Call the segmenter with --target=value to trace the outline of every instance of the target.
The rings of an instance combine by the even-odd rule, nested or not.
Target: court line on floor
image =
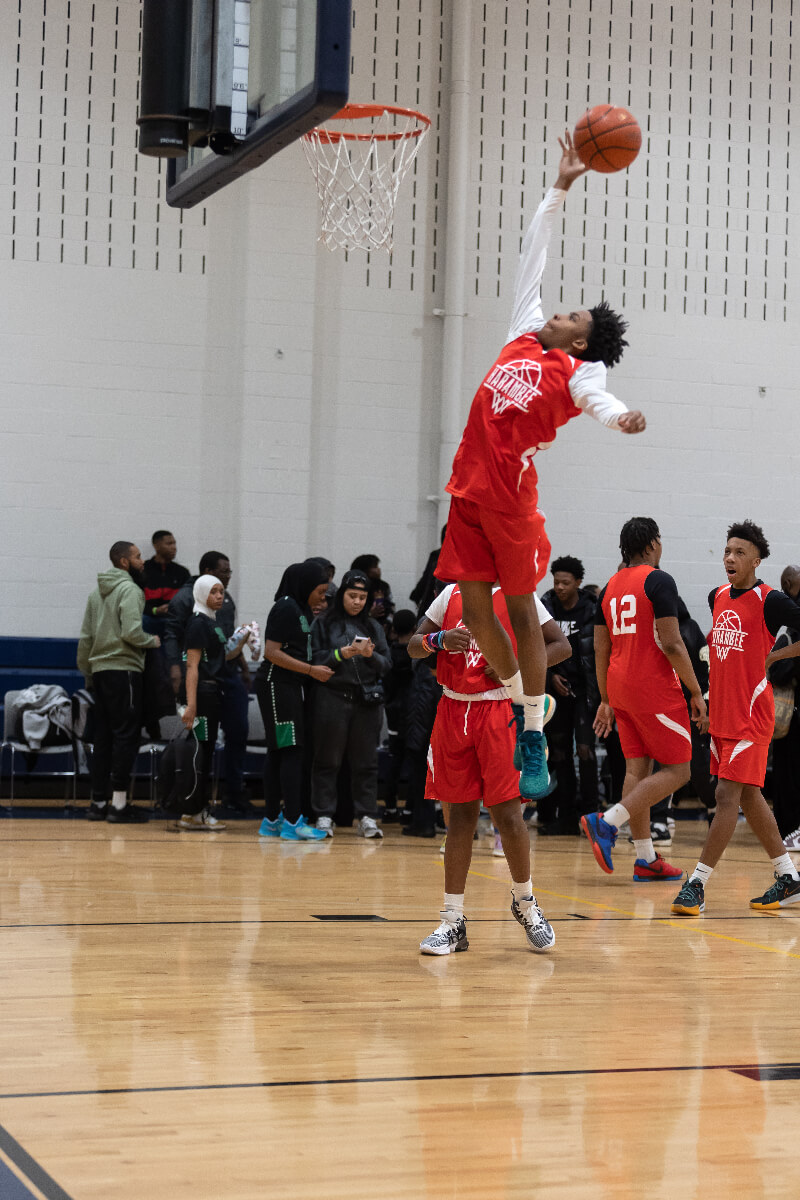
[[[70,1196],[52,1178],[10,1134],[4,1127],[0,1125],[0,1150],[24,1175],[27,1181],[49,1200],[71,1200]],[[27,1195],[33,1195],[28,1190]]]
[[[208,920],[202,919],[185,920],[72,922],[0,924],[0,932],[7,930],[93,928],[109,928],[183,926],[297,925],[314,925],[320,918],[311,916],[304,918],[241,919],[237,918]],[[623,915],[605,918],[609,922],[651,924],[655,918],[633,914]],[[382,918],[386,924],[416,925],[430,923],[427,916],[399,918]],[[704,916],[703,921],[739,921],[758,920],[756,916],[721,915],[717,916]],[[568,914],[547,919],[552,923],[567,922],[593,919],[582,914]],[[488,923],[507,924],[508,916],[483,918],[472,916],[469,924]],[[675,922],[676,927],[681,927],[680,922]]]
[[[696,923],[690,918],[680,921],[665,918],[651,917],[649,922],[681,930],[688,933],[695,933],[733,943],[800,960],[800,954],[780,948],[727,935],[704,928],[702,924]],[[603,902],[593,901],[583,897],[567,895],[536,887],[536,895],[544,895],[619,914],[623,917],[636,919],[636,913]],[[470,869],[469,874],[503,884],[507,887],[507,881],[494,876],[484,874]]]
[[[560,1078],[583,1076],[682,1073],[726,1071],[733,1072],[770,1072],[800,1069],[800,1063],[790,1061],[782,1063],[702,1064],[659,1066],[608,1067],[518,1071],[483,1071],[456,1073],[290,1080],[257,1081],[233,1083],[182,1085],[155,1085],[147,1087],[84,1089],[14,1093],[0,1093],[0,1100],[63,1098],[86,1096],[127,1095],[234,1090],[275,1090],[291,1088],[414,1082],[441,1082],[454,1080],[489,1079]]]

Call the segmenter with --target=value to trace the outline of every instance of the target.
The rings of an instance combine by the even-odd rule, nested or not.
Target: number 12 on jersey
[[[619,603],[619,613],[617,608],[618,602],[616,597],[610,599],[610,606],[613,625],[612,632],[614,636],[625,634],[634,634],[636,630],[636,599],[634,595],[629,594],[622,597]]]

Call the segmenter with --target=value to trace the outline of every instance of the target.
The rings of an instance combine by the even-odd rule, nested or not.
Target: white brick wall
[[[181,560],[195,570],[199,553],[214,546],[231,554],[241,615],[264,617],[283,566],[307,554],[326,554],[342,570],[357,552],[376,552],[402,604],[438,532],[439,464],[442,325],[446,213],[449,4],[441,0],[355,0],[353,100],[383,99],[425,109],[435,125],[401,194],[393,258],[333,255],[316,245],[316,196],[302,153],[293,148],[196,210],[168,210],[158,163],[135,155],[139,4],[48,0],[45,23],[35,6],[10,0],[0,7],[0,383],[3,634],[76,634],[86,596],[113,540],[130,535],[149,553],[149,533],[162,524],[176,531]],[[774,546],[764,577],[775,584],[784,562],[800,558],[794,499],[798,291],[798,162],[789,138],[790,0],[732,8],[729,0],[691,0],[670,10],[636,0],[622,12],[608,0],[465,1],[472,12],[471,142],[463,412],[505,337],[520,236],[557,164],[556,135],[588,105],[612,100],[629,106],[642,120],[646,146],[631,172],[575,185],[548,266],[544,302],[554,310],[607,297],[629,316],[631,348],[610,379],[617,394],[648,413],[649,431],[639,439],[612,434],[581,417],[536,461],[554,554],[580,555],[590,580],[602,583],[616,565],[618,527],[631,514],[654,515],[663,527],[666,565],[702,624],[706,591],[717,581],[726,522],[748,516],[762,523]]]

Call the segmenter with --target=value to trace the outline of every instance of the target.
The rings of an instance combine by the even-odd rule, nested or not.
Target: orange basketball
[[[573,145],[583,163],[589,168],[602,173],[611,173],[628,167],[636,157],[641,146],[641,130],[634,116],[625,108],[609,105],[599,105],[587,111],[577,122],[573,136]]]

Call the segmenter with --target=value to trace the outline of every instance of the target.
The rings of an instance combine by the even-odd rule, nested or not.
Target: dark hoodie
[[[362,588],[368,593],[367,606],[369,602],[370,582],[362,571],[350,570],[343,577],[330,609],[316,618],[311,628],[313,663],[333,668],[334,674],[326,685],[327,689],[345,691],[357,690],[361,684],[373,685],[391,669],[391,656],[384,632],[376,620],[362,613],[357,616],[346,614],[344,607],[344,592],[352,588]],[[369,637],[376,646],[371,657],[355,656],[345,659],[335,657],[337,650],[352,643],[355,636]]]
[[[558,664],[554,671],[566,679],[576,696],[587,696],[592,700],[598,699],[594,657],[594,621],[598,600],[592,591],[580,589],[576,606],[568,610],[563,607],[555,592],[552,588],[540,598],[558,624],[570,643],[572,653],[570,658]]]

